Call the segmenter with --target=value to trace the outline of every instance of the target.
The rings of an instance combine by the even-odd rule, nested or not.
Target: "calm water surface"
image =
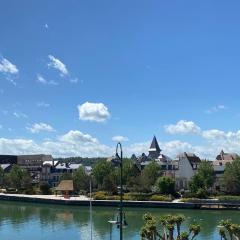
[[[79,207],[47,205],[25,203],[3,202],[0,201],[0,240],[25,240],[29,239],[34,240],[86,240],[90,239],[89,210],[87,207]],[[175,213],[183,213],[187,218],[186,224],[197,221],[201,224],[202,228],[201,235],[196,239],[203,240],[219,239],[217,232],[217,228],[218,222],[222,219],[226,219],[230,218],[237,223],[240,223],[240,212],[236,211],[218,211],[196,210],[155,209],[133,208],[125,209],[127,219],[129,226],[124,231],[124,240],[135,240],[139,239],[139,231],[143,223],[142,216],[145,212],[150,212],[157,217],[162,214]],[[116,214],[117,208],[95,207],[93,209],[93,239],[98,240],[102,239],[106,240],[110,239],[110,227],[107,221],[114,218]],[[112,230],[112,239],[118,239],[118,229],[114,228]]]

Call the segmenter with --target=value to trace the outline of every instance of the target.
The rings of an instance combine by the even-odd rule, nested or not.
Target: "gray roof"
[[[75,170],[82,166],[82,164],[76,164],[74,163],[72,164],[61,163],[57,165],[56,168],[57,169],[70,169]]]
[[[152,142],[150,146],[150,149],[149,150],[160,152],[161,152],[161,150],[158,144],[156,137],[154,135]]]
[[[0,164],[0,167],[4,170],[11,166],[11,164]]]

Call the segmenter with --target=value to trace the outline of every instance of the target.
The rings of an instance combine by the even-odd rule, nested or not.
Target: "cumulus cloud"
[[[127,137],[119,135],[115,136],[112,137],[112,141],[118,142],[122,142],[129,141],[129,139]]]
[[[1,73],[10,74],[16,74],[20,71],[16,68],[18,67],[5,58],[2,58],[0,62],[0,71]]]
[[[81,105],[78,105],[79,117],[79,119],[86,121],[104,122],[105,121],[110,117],[110,114],[107,107],[102,103],[94,103],[86,102]]]
[[[42,75],[38,74],[37,75],[37,82],[38,82],[44,85],[58,85],[58,82],[57,82],[53,80],[49,80],[51,81],[46,80]]]
[[[26,127],[26,129],[30,131],[32,133],[38,133],[42,131],[52,132],[55,131],[53,127],[50,125],[45,123],[39,122],[41,123],[36,123],[34,124],[30,127]]]
[[[92,137],[92,136],[88,134],[84,134],[81,132],[77,130],[70,130],[69,132],[63,135],[58,139],[61,141],[75,144],[84,143],[98,143],[98,141],[97,139]]]
[[[65,64],[63,62],[56,58],[52,55],[48,55],[48,57],[50,61],[48,64],[48,67],[53,68],[59,71],[60,72],[60,76],[62,76],[62,77],[66,75],[68,75],[68,71]]]
[[[172,134],[199,134],[201,131],[200,127],[198,126],[193,122],[191,121],[181,120],[175,124],[172,124],[164,126],[166,132]]]
[[[225,137],[225,133],[226,132],[215,129],[211,129],[213,130],[207,130],[202,132],[202,136],[207,139],[213,139]]]

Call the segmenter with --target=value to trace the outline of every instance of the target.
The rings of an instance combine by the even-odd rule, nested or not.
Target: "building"
[[[37,155],[21,155],[17,156],[17,163],[21,168],[25,169],[29,172],[31,177],[32,177],[33,183],[38,183],[40,180],[40,174],[42,171],[42,167],[44,162],[47,161],[52,161],[53,159],[51,155],[39,154]]]
[[[184,152],[184,153],[178,155],[176,160],[178,164],[177,170],[175,172],[176,190],[188,190],[189,186],[189,182],[194,175],[196,174],[198,167],[201,162],[201,160],[199,157],[192,153],[188,153]]]
[[[149,149],[148,159],[153,160],[157,159],[160,156],[161,150],[158,144],[158,142],[155,136],[154,136]]]
[[[238,154],[234,153],[226,153],[222,150],[216,157],[216,160],[212,161],[213,166],[215,175],[214,191],[215,190],[217,191],[224,190],[223,177],[224,172],[225,170],[226,164],[231,163],[238,157],[239,157]]]
[[[43,164],[42,170],[40,178],[41,181],[46,182],[52,187],[56,187],[58,184],[61,178],[64,174],[72,174],[81,167],[82,167],[82,164],[70,163],[63,163],[59,161],[45,161]],[[91,171],[91,169],[87,168],[89,169],[85,169],[85,171]]]
[[[0,155],[0,164],[17,164],[17,156],[13,155]]]

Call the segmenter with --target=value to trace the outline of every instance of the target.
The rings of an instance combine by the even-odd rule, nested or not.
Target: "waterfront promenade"
[[[218,210],[226,210],[231,209],[240,210],[240,202],[236,201],[220,201],[216,199],[208,199],[202,200],[194,200],[191,202],[182,202],[179,200],[177,201],[175,200],[171,202],[157,201],[136,201],[128,200],[124,201],[124,207],[134,207],[155,208],[162,208],[185,209],[200,209],[213,210],[211,209]],[[15,194],[8,194],[0,193],[0,200],[5,201],[27,202],[36,203],[68,205],[79,206],[89,206],[90,202],[90,198],[83,195],[77,196],[71,196],[70,198],[66,198],[61,195],[37,195]],[[119,207],[119,200],[92,200],[92,205],[94,206]]]

